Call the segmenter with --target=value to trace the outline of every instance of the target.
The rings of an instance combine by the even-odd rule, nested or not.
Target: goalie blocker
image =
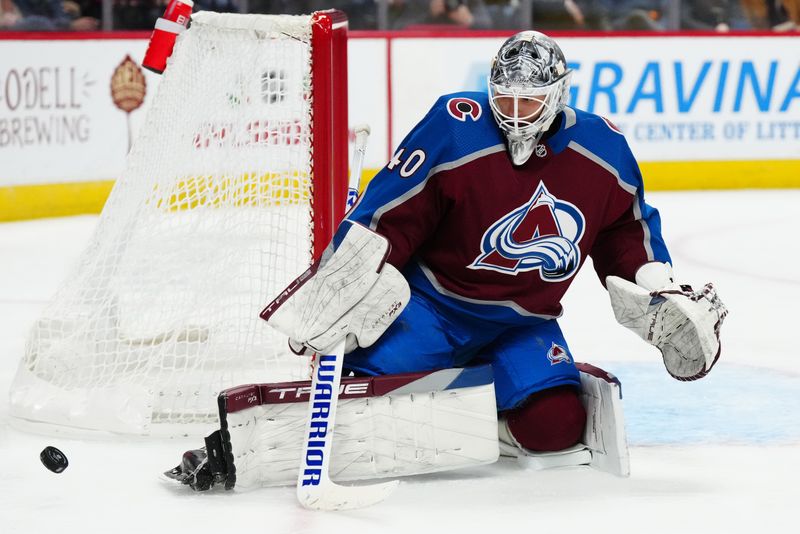
[[[521,449],[505,431],[504,421],[498,422],[491,366],[396,375],[342,378],[331,462],[331,476],[337,482],[412,475],[444,471],[495,462],[500,454],[519,457],[524,464],[538,469],[582,465],[587,465],[618,475],[627,476],[629,472],[628,452],[624,429],[619,381],[611,375],[589,364],[578,364],[583,389],[582,400],[587,412],[587,422],[582,443],[568,450],[551,453],[534,453]],[[221,428],[205,439],[205,448],[186,452],[180,465],[165,473],[166,477],[187,485],[198,491],[221,485],[230,490],[244,491],[266,486],[290,485],[296,482],[305,435],[305,419],[311,381],[245,385],[223,391],[218,398]],[[311,482],[316,475],[312,466],[321,464],[320,450],[309,446],[305,475]],[[323,435],[326,431],[324,423],[312,424],[311,432]],[[314,408],[324,412],[324,403]]]
[[[320,259],[296,279],[259,314],[269,325],[288,337],[290,348],[297,354],[304,354],[307,348],[316,353],[328,353],[339,340],[346,339],[346,353],[358,347],[371,346],[401,313],[410,299],[410,289],[403,275],[393,266],[386,261],[391,247],[386,238],[359,224],[343,221]]]

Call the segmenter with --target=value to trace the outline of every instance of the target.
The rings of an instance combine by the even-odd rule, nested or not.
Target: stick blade
[[[394,481],[364,486],[344,486],[329,482],[325,486],[324,490],[318,486],[306,486],[297,488],[297,497],[302,506],[308,509],[327,511],[358,509],[374,505],[386,499],[398,486],[399,481]]]

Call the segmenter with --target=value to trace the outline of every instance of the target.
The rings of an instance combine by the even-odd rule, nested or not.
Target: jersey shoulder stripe
[[[567,107],[564,112],[560,131],[551,141],[556,151],[570,148],[591,159],[615,176],[620,187],[629,193],[634,194],[642,185],[637,163],[622,132],[607,119],[598,115],[577,109]]]

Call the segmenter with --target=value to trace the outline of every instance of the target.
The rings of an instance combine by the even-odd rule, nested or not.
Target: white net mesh
[[[311,17],[195,14],[191,28],[181,35],[140,135],[129,156],[125,173],[116,184],[100,218],[95,235],[76,268],[33,329],[11,393],[12,413],[20,418],[71,427],[141,434],[191,434],[188,424],[201,423],[203,433],[216,418],[216,394],[222,389],[243,383],[298,379],[305,374],[307,361],[285,353],[286,341],[257,317],[263,306],[311,263]]]

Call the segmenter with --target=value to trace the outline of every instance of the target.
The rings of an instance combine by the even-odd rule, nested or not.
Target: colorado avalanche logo
[[[539,270],[541,279],[548,282],[557,282],[573,276],[580,264],[581,256],[578,244],[584,232],[585,218],[575,205],[552,196],[541,181],[529,202],[498,219],[484,234],[481,243],[481,253],[468,268],[475,269],[487,269],[511,275],[532,270]]]
[[[547,355],[548,360],[551,362],[551,366],[561,363],[570,363],[570,357],[564,348],[559,345],[552,343],[552,347],[548,350]]]
[[[446,105],[448,113],[453,117],[463,122],[466,122],[466,118],[470,117],[472,121],[476,121],[480,118],[482,111],[480,104],[476,101],[468,98],[459,97],[455,98],[451,98]]]

